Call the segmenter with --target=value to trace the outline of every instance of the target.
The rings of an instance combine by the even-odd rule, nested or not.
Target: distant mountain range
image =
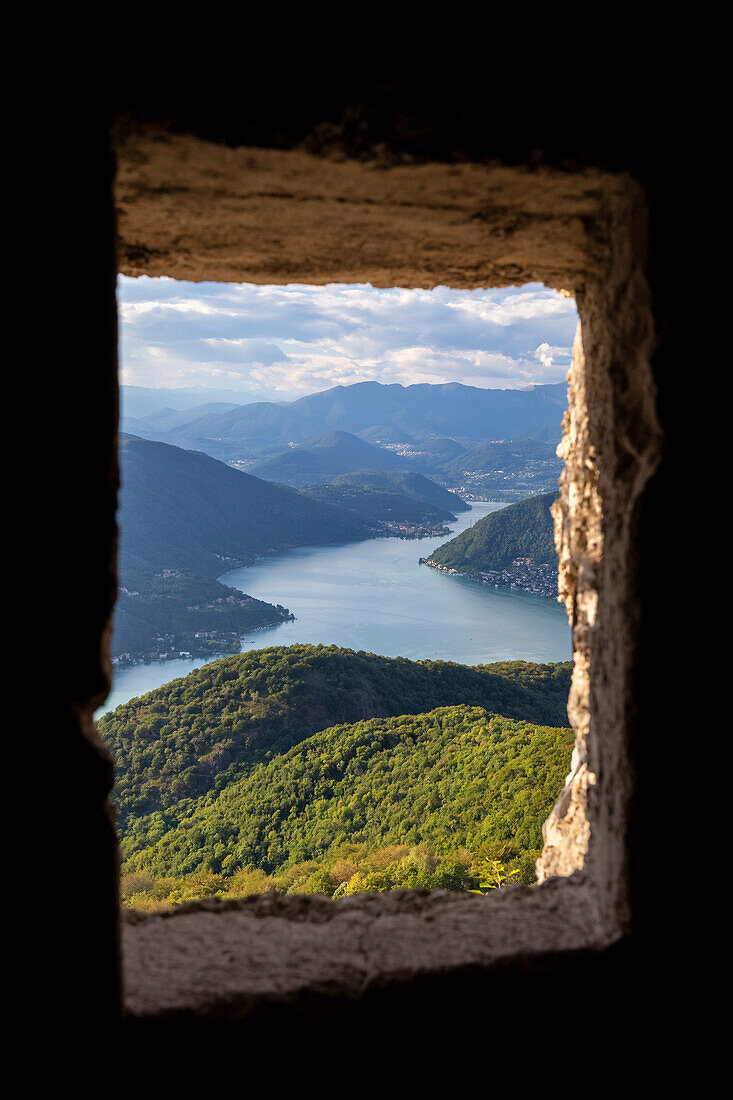
[[[238,406],[231,403],[221,402],[210,402],[183,410],[170,407],[164,407],[143,417],[125,416],[124,421],[125,432],[145,438],[156,439],[158,435],[162,434],[184,427],[193,421],[205,415],[215,414],[230,411]]]
[[[467,441],[529,438],[553,441],[559,439],[562,416],[566,403],[566,384],[536,386],[526,390],[495,390],[466,386],[460,383],[403,385],[365,382],[347,386],[339,386],[286,403],[257,402],[222,411],[202,411],[199,417],[183,425],[160,429],[159,439],[184,447],[198,450],[228,461],[276,451],[289,445],[310,442],[332,431],[364,433],[367,442],[407,442],[435,437],[449,439],[458,450]]]
[[[163,409],[181,411],[213,403],[224,403],[232,407],[263,400],[263,396],[239,390],[217,389],[202,387],[185,387],[173,388],[120,385],[121,416],[125,417],[144,418]]]

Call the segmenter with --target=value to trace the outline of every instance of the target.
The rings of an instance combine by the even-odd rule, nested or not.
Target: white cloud
[[[335,385],[371,379],[400,383],[461,381],[472,385],[509,388],[564,379],[578,316],[573,301],[538,284],[497,290],[458,291],[443,286],[431,291],[399,288],[380,290],[367,285],[271,286],[177,282],[171,279],[119,278],[122,381],[138,385],[231,387],[287,399]]]
[[[565,369],[569,366],[571,357],[571,348],[565,347],[552,346],[545,341],[535,349],[534,356],[542,366],[549,369],[559,364]]]

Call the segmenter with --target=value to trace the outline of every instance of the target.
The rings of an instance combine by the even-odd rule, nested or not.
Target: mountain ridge
[[[157,441],[122,435],[120,441],[122,484],[119,521],[122,534],[120,553],[122,568],[182,568],[214,577],[232,566],[250,562],[263,553],[311,543],[341,542],[366,537],[369,528],[351,515],[332,506],[309,500],[293,490],[236,470],[202,452],[192,452]],[[197,522],[192,525],[192,514],[196,514]],[[256,511],[257,525],[251,523]]]
[[[467,386],[457,382],[440,384],[418,383],[408,386],[397,383],[362,382],[347,386],[339,386],[300,398],[291,403],[254,402],[220,414],[210,415],[171,433],[165,440],[230,460],[241,456],[242,448],[287,446],[291,443],[305,443],[333,430],[341,430],[356,434],[382,425],[395,430],[402,429],[408,434],[466,437],[472,439],[559,438],[563,412],[566,405],[566,385],[562,383],[536,386],[528,390],[494,390]]]
[[[567,699],[570,681],[570,663],[541,665],[517,661],[470,667],[452,662],[390,658],[334,646],[300,644],[256,650],[215,661],[123,705],[99,719],[99,733],[116,759],[115,799],[121,834],[126,834],[128,820],[163,811],[170,822],[186,816],[195,800],[222,789],[245,769],[267,758],[267,754],[283,752],[319,730],[339,724],[409,713],[421,713],[439,706],[465,704],[479,706],[510,718],[555,726],[567,726]]]
[[[354,434],[335,429],[314,440],[292,447],[278,455],[252,467],[249,471],[253,476],[296,487],[313,484],[327,484],[340,475],[368,468],[396,471],[405,470],[406,464],[391,452],[364,441]]]

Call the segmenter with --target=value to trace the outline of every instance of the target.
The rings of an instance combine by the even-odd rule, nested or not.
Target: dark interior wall
[[[10,738],[16,754],[9,790],[19,803],[10,815],[12,854],[16,864],[13,955],[17,980],[11,1001],[13,1025],[23,1024],[31,1047],[21,1066],[27,1077],[65,1067],[77,1074],[82,1052],[91,1073],[119,1015],[120,983],[117,949],[117,844],[107,797],[113,782],[112,763],[97,741],[90,715],[109,690],[105,630],[116,593],[115,552],[117,381],[116,270],[113,204],[110,191],[114,168],[104,115],[88,112],[65,116],[63,124],[24,149],[24,194],[13,214],[24,230],[24,249],[31,261],[27,282],[16,272],[26,309],[13,323],[24,332],[30,355],[14,364],[12,419],[21,432],[12,455],[10,484],[20,484],[31,514],[10,527],[20,536],[27,556],[6,589],[17,603],[10,619],[17,638],[16,662],[5,681],[9,702],[23,736]]]
[[[206,1051],[221,1060],[257,1048],[257,1060],[274,1058],[290,1045],[322,1066],[339,1060],[356,1027],[361,1051],[386,1049],[396,1036],[449,1036],[477,1052],[478,1066],[497,1044],[511,1061],[521,1036],[521,1073],[547,1069],[548,1053],[534,1039],[555,1010],[554,1057],[565,1057],[556,1031],[573,1025],[568,999],[602,1022],[593,1044],[609,1064],[615,1050],[644,1047],[652,1061],[660,1054],[642,1023],[651,1012],[667,1024],[667,1042],[684,1017],[679,991],[670,985],[668,962],[681,930],[662,853],[675,797],[686,781],[685,738],[697,705],[695,684],[680,676],[670,692],[669,671],[688,648],[694,613],[669,600],[694,557],[694,529],[679,526],[679,495],[691,483],[689,365],[695,346],[692,317],[681,305],[680,257],[692,242],[680,238],[680,210],[688,191],[678,152],[691,119],[673,52],[649,46],[649,25],[619,21],[606,37],[601,17],[591,26],[586,15],[582,45],[567,26],[550,29],[532,19],[515,25],[510,39],[497,23],[479,43],[445,42],[420,56],[405,48],[314,50],[272,39],[182,53],[128,48],[99,85],[77,71],[77,98],[67,100],[63,80],[48,91],[49,114],[34,159],[41,181],[34,212],[39,251],[53,259],[44,294],[44,321],[33,334],[33,366],[44,401],[42,478],[37,507],[41,538],[53,542],[56,583],[44,592],[38,667],[43,669],[42,699],[34,695],[34,788],[44,816],[32,846],[24,829],[16,842],[23,862],[45,867],[48,899],[43,914],[30,919],[24,988],[30,991],[30,1029],[41,1049],[56,1034],[72,1067],[95,1065],[118,1008],[115,851],[104,799],[111,782],[110,766],[93,746],[87,716],[104,689],[103,630],[113,597],[116,381],[113,209],[107,132],[115,117],[163,120],[217,140],[287,146],[304,141],[309,149],[358,155],[383,143],[391,155],[447,159],[463,156],[516,163],[587,164],[632,172],[650,198],[649,275],[659,339],[653,362],[666,441],[663,462],[638,517],[641,558],[639,593],[643,625],[638,664],[636,769],[630,842],[634,928],[630,942],[608,956],[536,961],[517,974],[445,976],[396,993],[374,992],[361,1004],[335,1005],[325,997],[304,1030],[303,1017],[285,1009],[273,1023],[235,1037],[208,1034]],[[195,1037],[178,1032],[174,1022],[158,1038],[171,1044],[161,1076],[186,1082]],[[149,1036],[129,1033],[114,1062],[160,1051]],[[444,1045],[430,1055],[449,1066],[454,1053]],[[498,1078],[515,1074],[498,1066]]]
[[[454,21],[417,18],[406,32],[395,18],[388,28],[373,27],[368,19],[356,34],[337,17],[321,26],[280,27],[277,34],[232,34],[230,42],[206,35],[194,46],[163,36],[143,41],[134,27],[120,55],[120,79],[115,91],[115,111],[149,122],[166,122],[174,129],[232,145],[291,148],[303,142],[312,151],[339,148],[352,157],[369,157],[381,145],[397,158],[492,161],[510,164],[593,165],[615,171],[650,169],[665,144],[673,156],[679,139],[696,124],[690,94],[690,42],[677,37],[674,21],[656,19],[647,4],[565,4],[562,12],[546,4],[521,0],[509,12],[496,5]]]

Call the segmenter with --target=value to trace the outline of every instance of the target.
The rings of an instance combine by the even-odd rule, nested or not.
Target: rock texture
[[[384,166],[380,161],[365,162],[321,157],[302,151],[226,147],[188,136],[143,128],[119,141],[116,198],[118,212],[120,270],[127,275],[166,275],[177,279],[269,283],[371,282],[375,286],[433,287],[441,284],[461,288],[500,286],[536,281],[575,293],[597,266],[597,238],[587,229],[597,221],[606,195],[625,193],[626,180],[593,170],[570,174],[549,169],[538,171],[464,163]]]
[[[558,454],[565,459],[560,498],[555,507],[555,533],[560,562],[559,591],[569,613],[573,638],[574,669],[568,713],[577,736],[568,783],[544,828],[545,846],[537,867],[540,881],[585,867],[608,926],[626,927],[629,917],[626,883],[626,826],[630,785],[628,731],[633,714],[633,682],[639,621],[634,523],[641,492],[660,460],[661,442],[650,363],[654,339],[651,305],[643,272],[645,263],[645,214],[641,197],[631,189],[624,203],[611,198],[595,231],[606,239],[603,265],[577,296],[580,319],[569,380],[569,404]]]
[[[272,1000],[294,999],[306,992],[328,989],[354,996],[374,986],[400,982],[422,974],[466,967],[488,966],[502,959],[532,956],[546,950],[571,950],[580,943],[595,949],[609,942],[591,899],[579,880],[569,884],[556,881],[537,889],[504,889],[498,896],[479,898],[439,891],[396,891],[390,894],[368,894],[334,902],[322,896],[260,897],[227,902],[217,898],[191,904],[165,915],[129,916],[123,926],[127,1011],[134,1017],[205,1014],[214,1010],[220,1018],[236,1019]]]

